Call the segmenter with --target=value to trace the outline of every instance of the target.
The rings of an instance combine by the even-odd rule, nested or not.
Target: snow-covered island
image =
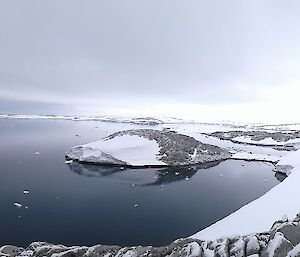
[[[224,160],[232,157],[230,152],[217,146],[202,143],[189,136],[180,134],[173,131],[165,130],[140,129],[138,130],[130,130],[117,132],[99,141],[74,147],[66,153],[66,158],[76,161],[89,163],[104,164],[139,167],[140,166],[174,166],[189,165]]]

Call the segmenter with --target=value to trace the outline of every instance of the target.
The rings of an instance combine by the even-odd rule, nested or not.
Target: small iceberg
[[[15,207],[19,208],[23,207],[21,206],[23,205],[17,202],[15,202],[14,205]]]

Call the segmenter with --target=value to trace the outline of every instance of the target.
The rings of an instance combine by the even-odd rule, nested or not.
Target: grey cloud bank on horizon
[[[300,1],[181,1],[177,0],[85,1],[68,0],[62,1],[23,1],[1,0],[0,8],[0,112],[34,112],[37,106],[44,106],[45,111],[58,112],[75,112],[124,114],[129,113],[188,116],[203,119],[239,119],[297,121],[295,111],[300,109],[298,98],[299,93],[300,41]]]

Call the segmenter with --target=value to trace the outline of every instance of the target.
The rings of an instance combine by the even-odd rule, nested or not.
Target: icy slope
[[[272,189],[267,193],[258,199],[246,205],[230,215],[207,228],[193,235],[192,238],[203,239],[215,239],[224,236],[242,234],[249,234],[258,231],[267,231],[269,227],[271,227],[274,221],[280,219],[284,216],[293,217],[300,211],[299,198],[300,172],[300,150],[290,153],[280,159],[277,165],[286,165],[294,167],[290,175],[281,183]]]

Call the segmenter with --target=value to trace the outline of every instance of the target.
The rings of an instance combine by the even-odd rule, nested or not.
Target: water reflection
[[[151,186],[168,184],[181,181],[188,180],[194,176],[198,172],[202,172],[208,169],[219,165],[222,161],[217,161],[204,164],[176,167],[154,168],[134,168],[111,166],[106,166],[91,164],[75,162],[68,164],[71,171],[81,176],[88,177],[108,177],[113,180],[116,180],[120,182],[140,186]],[[286,175],[278,172],[274,174],[274,175],[277,180],[281,182],[286,178]]]
[[[78,174],[79,175],[87,177],[98,177],[109,176],[115,173],[121,172],[124,171],[122,168],[114,166],[102,166],[90,164],[85,164],[77,162],[73,162],[69,164],[68,165],[71,171]]]
[[[188,180],[195,175],[198,171],[208,169],[216,166],[220,164],[220,161],[205,164],[177,167],[153,168],[132,168],[105,166],[90,164],[86,164],[77,162],[73,162],[68,165],[71,171],[81,176],[90,177],[111,177],[112,179],[119,180],[125,183],[133,183],[140,186],[161,185],[179,181]]]
[[[220,161],[216,162],[213,162],[205,164],[188,166],[178,167],[169,167],[162,169],[158,170],[158,174],[156,182],[144,184],[145,186],[150,185],[157,185],[168,184],[174,182],[183,180],[187,180],[194,176],[198,171],[206,169],[211,168],[220,164]]]

